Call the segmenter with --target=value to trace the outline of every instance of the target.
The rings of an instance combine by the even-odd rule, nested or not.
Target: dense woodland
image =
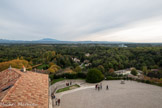
[[[28,67],[32,68],[31,67],[39,64],[41,65],[36,68],[40,69],[44,69],[54,73],[60,71],[58,70],[69,68],[76,72],[86,72],[88,69],[93,68],[97,68],[105,75],[107,75],[112,69],[115,70],[123,69],[133,67],[137,68],[135,69],[143,70],[146,74],[157,77],[162,77],[161,66],[162,68],[162,47],[131,47],[125,48],[115,47],[111,47],[103,45],[95,45],[91,44],[87,45],[86,44],[61,45],[45,45],[31,44],[33,45],[27,44],[22,44],[20,45],[0,45],[0,62],[2,62],[0,65],[1,70],[4,62],[16,59],[19,60],[24,60],[28,61]],[[83,66],[81,69],[80,66],[86,59],[86,61],[91,64],[88,66]],[[159,71],[155,73],[150,71],[152,69],[159,69]],[[76,58],[80,60],[80,62],[75,62],[72,58]],[[87,57],[86,55],[87,53],[91,54]]]

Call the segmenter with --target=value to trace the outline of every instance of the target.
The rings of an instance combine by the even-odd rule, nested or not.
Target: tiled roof
[[[151,69],[151,71],[155,71],[156,72],[160,70],[158,69]]]
[[[14,85],[14,84],[20,76],[21,75],[16,72],[12,71],[8,69],[2,72],[0,72],[0,102],[7,93],[10,88],[9,88],[5,90],[5,88],[9,87],[10,86]]]
[[[13,104],[10,108],[20,108],[25,106],[26,108],[30,107],[30,108],[34,107],[35,108],[48,108],[48,86],[49,88],[48,79],[48,75],[44,74],[41,74],[33,72],[28,71],[24,72],[21,72],[20,70],[12,68],[13,69],[8,69],[4,71],[0,72],[0,108],[2,108],[5,106],[3,105]]]

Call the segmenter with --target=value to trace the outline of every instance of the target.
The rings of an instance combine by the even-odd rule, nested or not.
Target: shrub
[[[49,77],[52,81],[54,78],[54,74],[50,74]]]
[[[162,87],[162,83],[157,83],[157,85]]]
[[[104,78],[104,74],[103,76],[102,72],[97,69],[93,68],[95,69],[91,69],[88,71],[86,81],[90,83],[96,83],[102,81]]]
[[[56,73],[53,77],[54,79],[65,78],[66,77],[68,79],[73,79],[80,78],[85,79],[86,78],[86,74],[84,73],[79,72],[79,73],[74,74],[76,73],[65,73],[60,75],[56,75]]]
[[[123,78],[117,77],[108,76],[106,79],[107,80],[121,80]]]
[[[160,78],[160,81],[162,81],[162,78]]]
[[[133,80],[133,78],[129,77],[128,76],[128,80]]]
[[[137,74],[137,73],[136,69],[132,69],[131,72],[131,74],[136,76]]]
[[[151,84],[151,81],[149,80],[145,80],[145,83],[150,84]]]
[[[86,74],[84,73],[79,72],[78,74],[77,72],[77,77],[80,78],[86,79],[84,78],[86,78]]]
[[[65,74],[59,75],[55,75],[55,78],[62,78],[73,79],[77,78],[77,74],[63,73]]]

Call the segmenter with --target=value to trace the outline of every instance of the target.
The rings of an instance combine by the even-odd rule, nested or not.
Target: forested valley
[[[63,70],[72,73],[78,72],[83,73],[81,72],[85,73],[89,70],[87,69],[95,68],[99,69],[104,75],[108,75],[112,71],[134,67],[139,70],[142,70],[145,74],[150,75],[153,77],[162,78],[162,70],[161,72],[162,64],[162,47],[130,47],[126,48],[116,47],[110,47],[102,45],[80,44],[75,45],[75,44],[69,45],[45,44],[46,45],[32,44],[21,44],[17,45],[15,44],[13,45],[1,45],[0,48],[0,71],[7,69],[11,64],[13,68],[14,67],[21,68],[22,65],[24,65],[30,70],[34,69],[34,68],[42,70],[47,70],[50,74],[61,73]],[[156,72],[152,72],[151,69],[157,69],[160,71]]]

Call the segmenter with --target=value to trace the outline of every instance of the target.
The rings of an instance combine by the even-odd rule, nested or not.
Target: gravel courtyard
[[[74,90],[70,92],[64,93],[58,95],[61,95],[61,106],[58,108],[162,108],[162,87],[140,83],[133,81],[126,81],[125,84],[120,84],[120,81],[103,81],[102,83],[103,87],[102,90],[98,91],[92,86],[96,84],[90,85],[89,89],[85,83],[86,89],[82,89]],[[108,84],[109,86],[109,90],[106,90],[106,85]]]

